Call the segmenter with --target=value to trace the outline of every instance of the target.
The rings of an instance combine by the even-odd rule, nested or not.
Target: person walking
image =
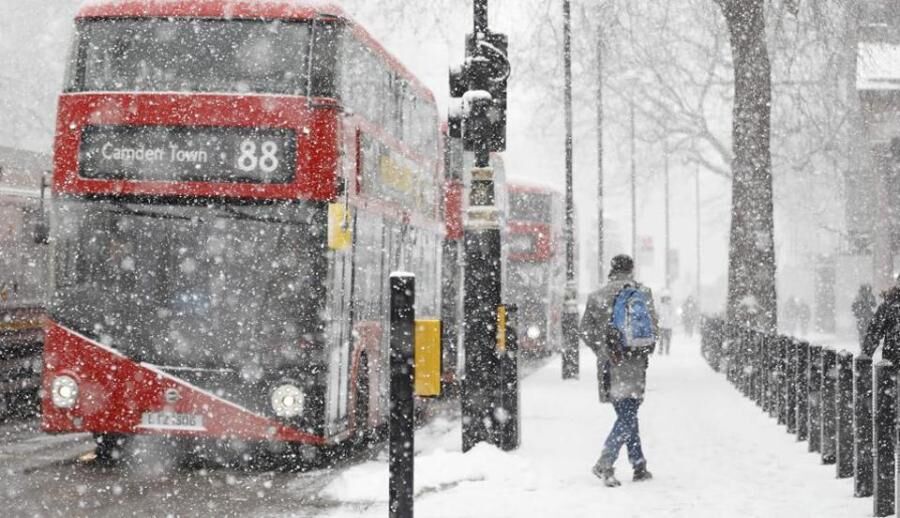
[[[798,320],[801,336],[805,337],[808,335],[809,327],[812,316],[809,304],[803,300],[799,300],[798,305]]]
[[[688,296],[682,307],[682,319],[685,331],[688,337],[693,337],[693,332],[698,320],[698,308],[695,300],[693,296]]]
[[[646,373],[658,330],[658,322],[651,291],[633,278],[634,260],[626,255],[618,255],[612,259],[608,283],[590,296],[580,326],[583,339],[597,356],[598,388],[601,402],[611,402],[618,418],[604,443],[601,455],[591,470],[608,487],[617,487],[621,483],[615,478],[614,466],[623,445],[627,447],[628,457],[633,469],[633,481],[651,480],[652,475],[647,469],[647,462],[643,452],[639,430],[638,411],[645,395]],[[630,324],[629,329],[622,330],[622,320]]]
[[[789,336],[794,336],[796,333],[798,313],[798,306],[796,297],[791,296],[783,303],[782,320],[782,324],[785,333]]]
[[[860,287],[857,295],[852,304],[852,311],[856,319],[858,335],[861,344],[865,338],[867,329],[874,316],[877,305],[876,299],[873,293],[871,285],[863,283]]]
[[[898,278],[898,284],[883,293],[883,302],[879,305],[865,331],[862,347],[862,354],[871,357],[883,340],[882,358],[891,362],[895,365],[900,365],[900,328],[900,278]]]
[[[661,356],[670,354],[670,350],[674,321],[673,307],[671,297],[668,293],[663,293],[660,298],[660,302],[658,308],[659,336],[659,345],[658,352]]]

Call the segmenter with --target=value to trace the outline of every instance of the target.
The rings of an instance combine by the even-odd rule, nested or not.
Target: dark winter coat
[[[865,355],[871,356],[883,340],[882,358],[900,366],[900,287],[894,287],[885,293],[884,301],[878,308],[866,332],[862,350]]]
[[[877,302],[870,289],[860,289],[860,290],[852,305],[852,310],[857,322],[857,326],[860,336],[863,337],[873,317]]]
[[[626,285],[631,285],[644,292],[649,303],[654,326],[654,335],[658,334],[658,321],[651,290],[634,281],[630,274],[611,275],[609,283],[589,296],[585,312],[581,320],[580,329],[582,337],[587,345],[592,349],[597,358],[598,382],[601,402],[616,401],[624,399],[642,399],[645,391],[648,360],[646,355],[621,356],[609,348],[607,339],[608,325],[611,321],[615,298]],[[604,379],[605,373],[609,377]]]

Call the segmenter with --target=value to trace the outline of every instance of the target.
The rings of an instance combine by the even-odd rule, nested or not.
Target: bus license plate
[[[175,413],[169,412],[147,412],[142,415],[142,427],[149,428],[183,429],[196,430],[205,430],[203,423],[203,419],[201,415]]]

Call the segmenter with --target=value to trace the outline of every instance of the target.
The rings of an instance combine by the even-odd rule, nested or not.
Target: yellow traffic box
[[[349,247],[352,243],[352,233],[350,225],[350,215],[347,206],[342,203],[333,203],[329,205],[328,220],[328,245],[330,250],[337,251],[342,251]]]
[[[441,393],[442,362],[441,341],[441,320],[417,320],[415,326],[415,392],[418,397],[438,397]]]
[[[507,308],[504,304],[497,307],[497,329],[496,333],[497,343],[497,350],[501,352],[505,352],[507,347]]]

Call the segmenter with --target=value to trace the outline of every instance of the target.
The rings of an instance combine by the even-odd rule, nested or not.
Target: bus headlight
[[[295,417],[302,414],[304,408],[305,396],[301,389],[291,384],[283,384],[274,389],[271,395],[271,404],[274,411],[277,416],[285,418]]]
[[[539,327],[533,325],[528,327],[527,331],[527,335],[530,339],[534,340],[540,337],[541,335],[541,331]]]
[[[54,405],[59,408],[69,409],[75,406],[79,392],[77,382],[72,377],[65,375],[60,375],[53,379],[51,386],[51,398]]]

